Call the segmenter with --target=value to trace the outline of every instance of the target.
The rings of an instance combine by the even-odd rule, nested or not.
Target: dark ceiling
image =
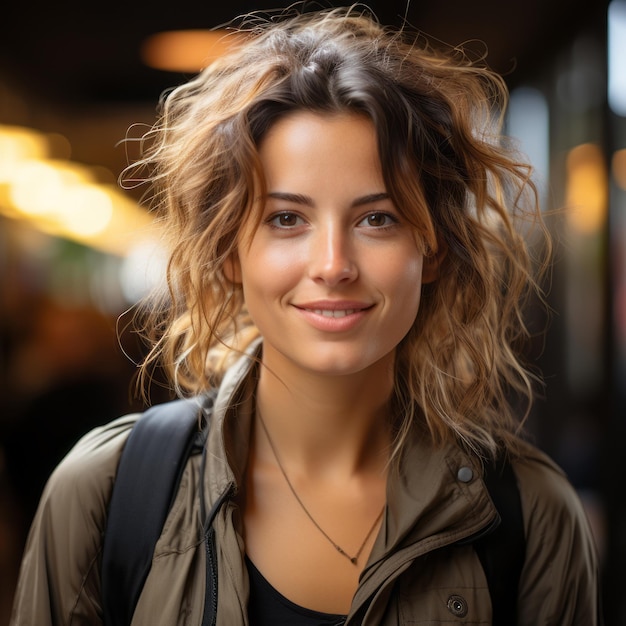
[[[77,0],[50,2],[46,0],[11,0],[0,12],[0,75],[31,96],[44,101],[68,104],[155,102],[162,90],[185,80],[184,76],[150,69],[142,65],[139,54],[140,43],[146,36],[161,30],[184,28],[207,28],[219,25],[245,12],[268,7],[257,2],[226,0],[219,3],[209,0],[203,2],[126,0],[112,0],[95,4]],[[574,35],[588,26],[604,22],[607,2],[603,0],[486,0],[477,3],[466,0],[410,0],[407,19],[412,26],[440,40],[453,44],[479,39],[487,46],[487,61],[495,70],[505,74],[510,85],[523,80]],[[380,0],[367,3],[384,23],[401,23],[407,0]],[[268,8],[286,6],[292,2],[274,2]],[[326,2],[322,6],[347,4]]]

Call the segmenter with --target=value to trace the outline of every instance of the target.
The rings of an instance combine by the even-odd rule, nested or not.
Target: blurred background
[[[161,92],[190,78],[220,48],[207,32],[244,12],[286,6],[291,3],[224,2],[176,3],[110,0],[89,7],[74,0],[58,3],[34,0],[8,3],[0,10],[0,625],[7,624],[20,556],[37,499],[51,469],[84,431],[143,405],[133,394],[132,381],[141,346],[127,328],[128,310],[160,276],[162,263],[156,243],[156,228],[141,202],[143,189],[121,189],[116,178],[136,154],[136,140],[153,121]],[[609,625],[626,624],[626,606],[622,600],[626,554],[626,469],[619,460],[626,452],[626,73],[626,0],[483,0],[426,0],[407,2],[367,2],[383,23],[407,23],[442,43],[466,45],[506,78],[512,97],[505,125],[536,167],[536,179],[545,209],[563,209],[548,221],[557,245],[548,301],[555,312],[531,354],[546,377],[547,387],[529,420],[529,433],[566,471],[585,502],[602,558],[606,620]],[[306,5],[315,8],[346,4],[326,2]],[[166,395],[156,386],[153,401]]]

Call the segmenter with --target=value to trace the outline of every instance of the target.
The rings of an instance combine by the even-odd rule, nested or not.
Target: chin
[[[390,353],[379,355],[364,355],[362,351],[351,354],[349,350],[342,348],[337,350],[332,351],[309,360],[307,369],[320,375],[333,376],[347,376],[367,373],[371,368],[378,369],[382,362],[386,361]]]

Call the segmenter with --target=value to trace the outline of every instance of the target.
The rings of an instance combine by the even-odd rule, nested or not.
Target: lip
[[[327,332],[345,332],[354,328],[365,318],[374,305],[361,301],[348,301],[321,300],[295,304],[293,305],[300,314],[310,325],[319,330]]]

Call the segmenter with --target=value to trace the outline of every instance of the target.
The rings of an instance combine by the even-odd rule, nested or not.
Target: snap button
[[[468,612],[468,606],[466,600],[462,596],[458,595],[451,595],[448,599],[447,603],[447,607],[450,612],[455,616],[460,617],[465,617]]]
[[[457,477],[460,482],[467,483],[473,479],[474,473],[471,467],[465,466],[459,468],[457,473]]]

